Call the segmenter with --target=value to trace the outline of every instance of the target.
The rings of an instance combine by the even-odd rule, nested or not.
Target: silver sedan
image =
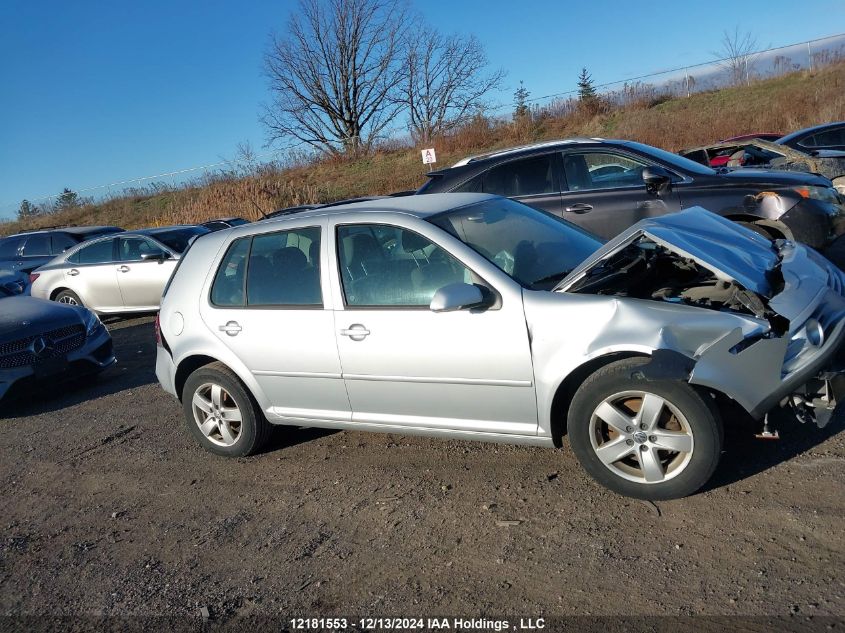
[[[163,288],[172,274],[181,255],[195,237],[210,232],[207,228],[196,226],[172,226],[110,235],[86,242],[65,252],[30,274],[32,296],[48,299],[72,305],[82,305],[102,314],[151,311],[158,309]]]
[[[157,375],[163,387],[181,401],[189,431],[210,452],[237,457],[260,450],[271,424],[403,433],[559,447],[566,436],[583,467],[598,481],[621,494],[648,499],[671,499],[697,491],[715,471],[724,442],[718,405],[731,399],[763,423],[772,407],[785,406],[800,419],[826,424],[843,384],[832,364],[845,336],[845,276],[812,250],[786,241],[775,242],[699,208],[643,221],[606,243],[563,220],[503,198],[474,194],[446,194],[377,200],[309,210],[204,236],[189,250],[165,292],[160,312]]]

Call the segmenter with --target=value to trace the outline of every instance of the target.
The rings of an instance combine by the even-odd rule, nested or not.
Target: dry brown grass
[[[441,166],[449,165],[467,155],[535,141],[576,136],[596,136],[637,140],[673,151],[746,132],[786,132],[826,121],[845,119],[845,62],[811,73],[804,71],[740,87],[674,99],[644,98],[632,105],[593,115],[577,108],[558,108],[558,116],[540,115],[516,123],[477,116],[457,132],[434,142]],[[257,220],[262,212],[310,202],[323,202],[350,197],[379,194],[417,188],[426,180],[418,148],[400,147],[395,141],[368,157],[354,160],[328,159],[280,171],[267,170],[244,178],[221,177],[175,190],[146,195],[138,192],[66,212],[0,225],[0,235],[54,224],[116,224],[130,229],[144,226],[200,222],[215,217],[238,216]]]

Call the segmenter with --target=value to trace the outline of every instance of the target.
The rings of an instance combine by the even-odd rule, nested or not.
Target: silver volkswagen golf
[[[242,456],[259,450],[273,424],[405,433],[560,447],[565,435],[584,468],[599,482],[620,494],[649,499],[676,498],[697,491],[717,468],[723,440],[718,404],[730,398],[762,422],[773,407],[786,406],[802,421],[828,422],[842,378],[835,365],[845,330],[845,276],[812,250],[786,241],[773,242],[700,208],[642,221],[606,244],[565,221],[510,200],[480,194],[442,194],[368,201],[310,210],[202,236],[180,261],[162,301],[158,324],[157,376],[163,387],[181,401],[189,430],[206,449],[219,455]]]

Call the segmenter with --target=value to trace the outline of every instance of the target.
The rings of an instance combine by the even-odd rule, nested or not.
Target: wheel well
[[[778,220],[771,220],[751,215],[730,215],[725,218],[740,223],[751,223],[757,225],[771,234],[773,238],[791,238],[791,232],[787,226],[782,222]]]
[[[195,371],[201,367],[219,361],[212,357],[201,355],[197,355],[188,357],[181,362],[177,368],[174,382],[174,386],[180,402],[182,398],[182,391],[186,382],[188,377]]]
[[[561,447],[563,437],[566,432],[568,410],[575,393],[582,383],[593,373],[606,365],[623,359],[640,357],[649,359],[649,355],[631,352],[617,352],[595,358],[580,366],[569,374],[558,387],[552,401],[550,421],[552,436],[555,446]]]
[[[50,296],[50,300],[55,300],[59,293],[63,292],[61,291],[70,290],[67,288],[63,287],[59,287],[51,292]]]

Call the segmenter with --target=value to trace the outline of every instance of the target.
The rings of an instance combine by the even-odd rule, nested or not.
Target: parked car
[[[828,179],[810,174],[786,173],[767,170],[740,170],[722,173],[688,159],[648,145],[627,141],[595,139],[571,139],[537,144],[464,159],[452,167],[427,174],[430,180],[418,190],[418,194],[445,192],[482,192],[503,195],[555,214],[605,238],[610,238],[642,219],[658,216],[699,205],[729,219],[751,225],[772,237],[784,237],[805,243],[816,248],[823,248],[845,231],[845,204]],[[595,170],[605,165],[624,166],[624,170],[594,175]]]
[[[93,312],[80,306],[67,306],[27,296],[21,296],[0,284],[0,399],[13,387],[47,381],[52,383],[58,379],[67,378],[103,371],[115,362],[110,334]]]
[[[813,251],[789,241],[774,242],[701,208],[644,220],[607,243],[562,219],[508,199],[482,194],[445,194],[377,200],[312,210],[205,236],[189,250],[165,291],[158,320],[157,376],[164,389],[181,400],[188,430],[204,448],[219,455],[240,456],[259,451],[272,424],[416,434],[559,447],[566,433],[581,464],[598,481],[621,494],[650,499],[674,498],[696,492],[712,475],[722,450],[721,422],[715,405],[730,398],[760,420],[783,400],[803,418],[826,422],[841,383],[829,369],[845,335],[845,275]]]
[[[75,247],[30,274],[32,296],[74,305],[82,305],[102,314],[154,311],[158,308],[162,290],[192,239],[210,232],[207,228],[199,226],[172,226],[136,231],[98,238]]]
[[[777,133],[752,133],[735,136],[719,141],[719,143],[724,143],[742,141],[748,141],[758,139],[773,142],[782,137],[784,135]],[[709,165],[715,169],[726,165],[730,157],[720,154],[716,154],[709,158]],[[684,152],[678,152],[682,155],[685,155]]]
[[[28,276],[18,271],[0,269],[0,287],[4,292],[2,296],[11,296],[23,294],[28,288]]]
[[[740,141],[728,141],[679,151],[680,155],[713,168],[760,168],[804,172],[818,174],[829,178],[839,193],[845,195],[845,151],[831,150],[801,150],[760,139],[749,139]]]
[[[243,218],[237,217],[230,217],[226,218],[215,219],[202,223],[202,225],[212,231],[221,230],[235,226],[239,226],[250,223],[249,221]]]
[[[806,151],[824,149],[845,151],[845,121],[823,124],[803,129],[784,136],[775,141],[779,144]]]
[[[17,270],[27,273],[45,264],[55,257],[82,242],[103,235],[124,231],[120,228],[112,226],[86,226],[84,227],[67,227],[45,230],[41,230],[16,234],[0,239],[0,268],[4,269]]]

